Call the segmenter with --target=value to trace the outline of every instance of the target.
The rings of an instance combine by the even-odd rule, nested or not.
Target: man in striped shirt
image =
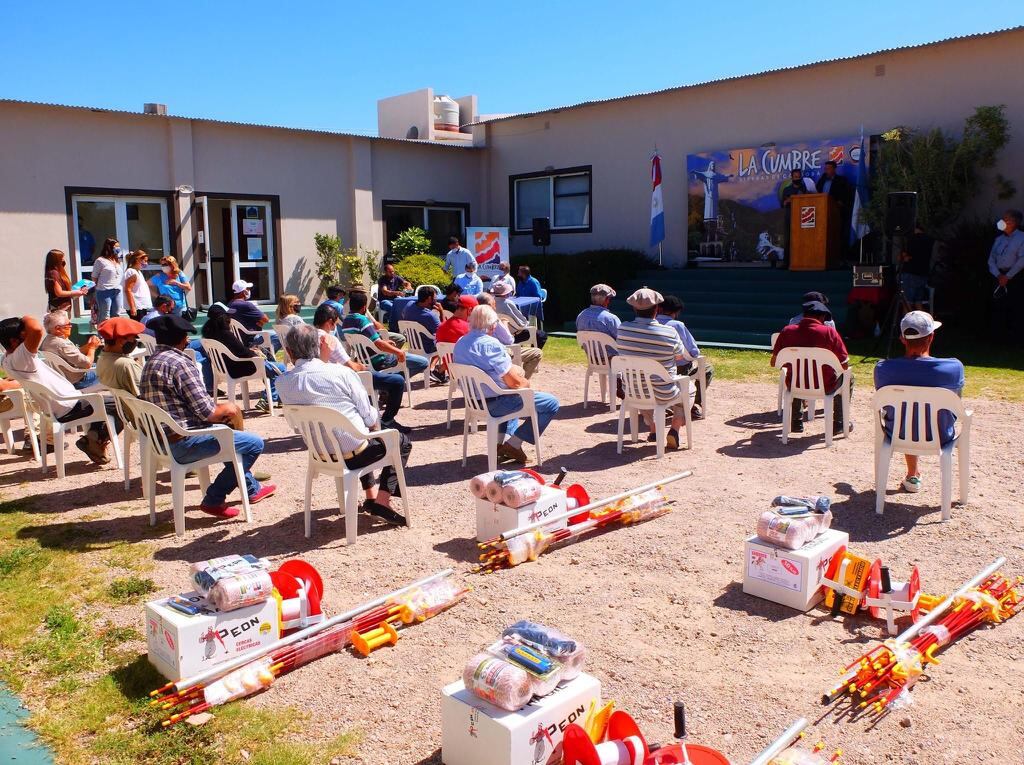
[[[680,388],[675,380],[677,361],[683,358],[685,349],[677,332],[671,327],[659,323],[656,318],[657,307],[663,300],[663,295],[649,288],[643,287],[627,298],[627,303],[636,311],[636,317],[632,320],[621,324],[618,329],[616,347],[619,355],[647,358],[657,361],[665,370],[665,377],[654,379],[654,392],[659,405],[679,398]],[[672,421],[667,438],[668,448],[679,449],[679,428],[684,425],[685,406],[689,404],[687,399],[671,405]],[[656,439],[656,429],[651,409],[641,413],[650,429],[649,442]]]

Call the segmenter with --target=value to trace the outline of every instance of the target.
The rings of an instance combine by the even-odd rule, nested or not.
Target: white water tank
[[[434,96],[433,104],[434,118],[434,126],[435,130],[440,130],[458,132],[460,124],[460,111],[458,103],[448,95]]]

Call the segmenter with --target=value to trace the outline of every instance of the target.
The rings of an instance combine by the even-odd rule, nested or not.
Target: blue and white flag
[[[652,159],[652,192],[649,247],[653,247],[665,240],[665,220],[661,185],[662,181],[660,158],[656,153]]]
[[[869,188],[867,172],[867,157],[862,127],[860,137],[859,154],[857,158],[857,166],[856,185],[854,195],[851,220],[850,240],[851,244],[861,239],[870,232],[870,226],[865,222],[861,220],[863,213],[867,206],[869,197]]]

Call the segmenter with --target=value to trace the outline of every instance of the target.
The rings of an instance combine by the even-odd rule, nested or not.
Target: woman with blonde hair
[[[153,309],[152,296],[144,275],[144,269],[148,264],[148,255],[144,250],[138,249],[129,254],[124,281],[124,294],[129,316],[137,321]]]
[[[59,310],[71,311],[73,298],[85,296],[89,290],[84,288],[76,290],[71,289],[72,284],[67,269],[66,253],[58,249],[52,249],[46,254],[44,268],[44,285],[48,298],[47,307],[48,311]]]
[[[188,279],[180,269],[176,260],[173,256],[166,256],[160,259],[161,272],[150,279],[150,284],[157,293],[167,295],[173,299],[175,303],[174,313],[179,315],[188,310],[186,295],[192,290],[192,286]]]
[[[96,321],[97,325],[108,318],[120,316],[123,299],[122,289],[124,278],[124,270],[121,261],[123,252],[117,239],[109,236],[104,243],[99,257],[94,260],[92,268],[92,279],[95,283]]]
[[[300,315],[302,305],[298,297],[292,294],[285,294],[280,297],[277,308],[276,317],[277,323],[284,324],[291,326],[296,325],[300,325],[305,323]]]

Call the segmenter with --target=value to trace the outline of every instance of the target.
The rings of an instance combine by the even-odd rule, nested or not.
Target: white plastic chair
[[[437,342],[436,344],[439,361],[438,366],[447,370],[449,380],[448,385],[446,423],[446,428],[450,430],[451,426],[451,416],[453,395],[457,387],[457,382],[454,375],[450,372],[453,361],[455,343]],[[520,354],[520,364],[521,362],[521,352]]]
[[[26,440],[31,444],[34,459],[38,464],[40,461],[39,444],[34,425],[34,413],[30,405],[30,400],[23,389],[14,388],[3,392],[2,395],[7,397],[13,404],[10,409],[0,414],[0,430],[5,440],[5,446],[8,454],[13,454],[15,447],[13,432],[12,421],[19,419],[23,420]]]
[[[127,392],[109,387],[108,392],[112,395],[118,415],[123,423],[122,436],[122,453],[124,473],[124,483],[125,491],[130,490],[130,461],[131,447],[134,442],[139,441],[139,435],[132,416],[127,416],[127,406],[124,400],[136,398]],[[144,459],[143,450],[140,445],[140,472],[142,476],[143,497],[147,496],[147,488],[144,473]]]
[[[258,355],[252,358],[241,358],[234,355],[221,342],[204,338],[200,341],[211,363],[214,380],[214,398],[216,399],[220,383],[224,384],[227,399],[231,404],[236,402],[236,385],[241,388],[244,409],[250,409],[250,396],[248,382],[260,382],[263,386],[267,397],[269,414],[273,416],[274,408],[272,392],[263,357]],[[252,364],[254,371],[249,375],[236,378],[230,376],[227,365],[228,361]]]
[[[116,464],[119,469],[123,466],[121,452],[116,436],[116,432],[113,421],[107,414],[103,395],[98,392],[80,392],[73,396],[59,396],[44,386],[36,382],[23,379],[18,380],[32,399],[41,416],[40,433],[50,432],[53,438],[57,477],[65,479],[64,449],[65,433],[93,423],[101,423],[106,425],[115,457]],[[91,414],[66,422],[59,422],[52,406],[58,401],[65,406],[73,407],[79,400],[92,406]],[[44,447],[41,451],[41,467],[44,474],[47,470],[47,452]]]
[[[374,316],[378,322],[384,323],[384,313],[380,306],[379,295],[379,284],[375,283],[370,286],[369,295],[369,303],[372,307]]]
[[[448,374],[455,377],[464,397],[465,411],[462,466],[465,467],[468,455],[468,439],[470,431],[475,432],[481,421],[485,424],[487,435],[487,448],[488,470],[494,472],[497,468],[497,451],[500,424],[515,419],[532,419],[535,438],[536,460],[538,465],[542,463],[540,428],[532,388],[496,391],[498,396],[518,396],[522,401],[522,407],[515,412],[499,417],[492,416],[488,410],[485,389],[494,390],[496,385],[487,374],[473,366],[451,363]]]
[[[437,286],[432,284],[425,284],[419,286],[427,286],[433,289],[438,298],[443,298],[444,294],[442,290]]]
[[[289,424],[298,431],[306,444],[308,456],[304,504],[305,538],[311,537],[311,512],[313,480],[320,475],[334,476],[339,508],[343,508],[346,530],[346,544],[354,544],[357,538],[358,519],[357,514],[359,497],[362,489],[358,478],[390,464],[396,472],[403,503],[406,525],[412,527],[410,504],[400,450],[399,432],[391,429],[365,432],[342,413],[330,407],[305,405],[283,405],[284,416]],[[335,430],[340,430],[360,440],[378,439],[384,442],[386,449],[385,455],[374,463],[355,470],[349,469],[341,456],[344,452]]]
[[[372,373],[368,370],[365,370],[356,372],[375,409],[379,409],[379,405],[377,393],[373,386],[373,380]]]
[[[694,357],[684,350],[684,360],[695,364],[687,376],[695,382],[700,393],[702,412],[705,418],[708,413],[707,372],[707,359],[702,353]]]
[[[434,342],[434,338],[423,325],[413,321],[399,320],[398,325],[400,334],[406,337],[409,352],[423,356],[428,359],[428,365],[423,374],[423,387],[425,391],[429,386],[431,362],[438,355],[436,351],[430,353],[426,349],[426,341]]]
[[[272,359],[274,355],[272,340],[273,333],[269,330],[251,331],[235,319],[230,319],[230,329],[237,339],[248,347],[251,339],[255,337],[259,338],[253,347],[259,348],[267,352]]]
[[[631,356],[616,355],[611,360],[612,377],[621,377],[625,396],[619,410],[617,437],[617,453],[622,454],[625,418],[629,414],[632,437],[635,444],[639,439],[639,412],[653,410],[658,458],[664,457],[666,436],[665,431],[666,412],[672,405],[681,404],[686,432],[687,449],[692,449],[692,424],[690,414],[694,389],[694,384],[688,377],[668,373],[662,365],[653,359]],[[678,384],[679,392],[671,401],[661,402],[657,399],[653,383],[655,379],[660,380],[673,380]]]
[[[284,346],[285,340],[289,330],[290,330],[292,325],[285,323],[274,323],[273,328],[274,332],[278,337],[282,346]]]
[[[615,345],[609,335],[600,332],[588,331],[578,331],[577,336],[577,342],[586,355],[588,363],[585,374],[583,406],[587,408],[589,395],[589,382],[592,374],[596,374],[599,382],[602,402],[606,400],[607,395],[610,410],[614,412],[617,406],[616,388],[610,362],[614,355],[607,351]]]
[[[204,495],[210,483],[210,466],[231,463],[234,467],[238,489],[241,494],[246,523],[253,520],[241,461],[235,450],[232,430],[225,425],[212,425],[206,428],[186,430],[177,424],[164,410],[152,403],[129,396],[123,396],[120,401],[132,414],[140,439],[143,491],[149,500],[150,526],[156,525],[156,474],[158,469],[166,467],[171,473],[173,513],[176,537],[184,536],[185,512],[184,496],[186,474],[196,471]],[[169,434],[184,437],[213,436],[218,444],[218,451],[209,457],[186,463],[177,463],[171,450]]]
[[[876,514],[883,514],[886,486],[893,452],[923,456],[938,455],[940,464],[942,521],[948,521],[951,516],[953,468],[952,452],[956,448],[958,456],[960,503],[968,503],[970,471],[970,432],[973,413],[965,408],[958,394],[944,388],[908,386],[887,386],[875,391],[872,402],[875,419],[875,458]],[[938,419],[940,411],[951,412],[960,426],[959,432],[949,444],[942,445]],[[890,406],[894,411],[891,437],[886,436],[883,428],[884,410]]]
[[[851,426],[850,417],[850,377],[843,368],[835,354],[824,348],[789,347],[780,350],[776,358],[775,366],[785,372],[785,365],[792,366],[791,385],[783,390],[783,417],[782,443],[787,444],[792,421],[792,403],[795,398],[807,401],[809,411],[814,412],[817,400],[824,400],[825,446],[831,446],[833,438],[833,400],[836,395],[841,397],[844,425],[844,435],[848,434]],[[837,376],[842,376],[842,383],[832,394],[825,391],[823,370],[830,367]]]
[[[84,370],[78,367],[73,366],[67,362],[57,354],[49,351],[39,350],[37,353],[38,357],[52,369],[62,376],[67,378],[68,374],[81,374],[87,371],[91,371],[95,372],[95,365],[91,366],[89,370]],[[96,383],[88,387],[79,391],[87,393],[102,391],[104,387],[101,383]]]
[[[371,340],[358,333],[344,333],[343,338],[352,358],[369,369],[373,369],[371,360],[374,356],[382,353]],[[396,361],[396,365],[380,371],[401,373],[404,377],[409,406],[412,407],[411,390],[411,382],[408,368],[405,361]]]
[[[146,359],[155,353],[157,345],[155,337],[143,333],[138,336],[139,343],[140,343],[138,351],[141,351],[140,355],[141,355]]]
[[[786,372],[785,368],[779,368],[779,374],[777,396],[777,414],[781,419],[783,412],[783,401],[785,392]],[[780,333],[776,332],[771,335],[770,343],[773,350]]]

